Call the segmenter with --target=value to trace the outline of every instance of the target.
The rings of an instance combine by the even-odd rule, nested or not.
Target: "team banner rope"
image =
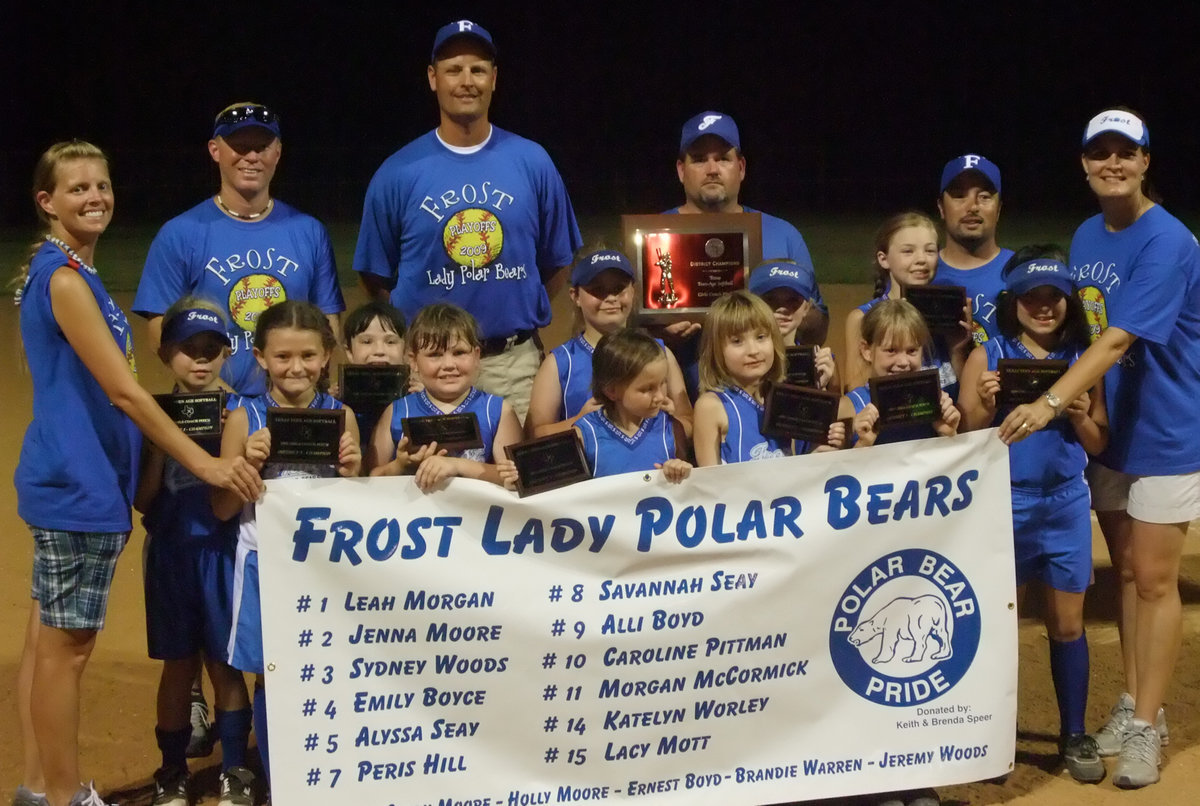
[[[349,802],[382,806],[528,805],[583,801],[658,804],[759,804],[975,781],[1009,772],[1015,749],[1017,646],[1008,456],[992,429],[953,437],[695,470],[681,485],[666,483],[658,472],[602,478],[522,499],[492,484],[460,479],[425,495],[407,478],[272,481],[257,509],[275,800],[294,806]]]

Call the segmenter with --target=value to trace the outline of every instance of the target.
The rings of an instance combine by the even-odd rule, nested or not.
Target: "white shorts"
[[[1148,476],[1132,475],[1111,469],[1093,460],[1087,467],[1087,475],[1092,497],[1092,509],[1098,512],[1109,511],[1125,511],[1129,516],[1148,523],[1166,524],[1187,522],[1200,517],[1200,471],[1180,475]]]

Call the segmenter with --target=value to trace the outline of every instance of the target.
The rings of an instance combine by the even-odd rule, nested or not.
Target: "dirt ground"
[[[945,804],[1116,804],[1153,803],[1166,805],[1196,803],[1200,779],[1200,536],[1194,524],[1183,559],[1181,589],[1184,602],[1183,647],[1167,706],[1171,737],[1161,784],[1134,792],[1119,792],[1107,779],[1097,786],[1078,785],[1056,766],[1057,713],[1050,681],[1045,632],[1036,618],[1023,618],[1020,630],[1020,694],[1017,753],[1013,769],[1004,781],[943,788],[939,792]],[[155,687],[159,668],[146,657],[140,565],[143,531],[137,527],[117,569],[107,623],[84,679],[81,745],[83,771],[106,793],[125,804],[150,804],[150,775],[159,762],[153,736]],[[18,517],[11,479],[30,410],[29,378],[20,371],[15,308],[5,302],[0,304],[1,374],[11,385],[0,418],[0,528],[3,539],[0,579],[0,802],[7,803],[21,777],[21,747],[13,689],[27,615],[32,544]],[[1096,540],[1096,584],[1089,593],[1087,611],[1092,668],[1088,725],[1099,726],[1121,690],[1118,638],[1112,622],[1114,578],[1102,541]],[[832,346],[842,355],[840,325],[848,308],[868,297],[868,289],[861,286],[831,286],[824,289],[833,311]],[[142,381],[155,391],[163,390],[166,379],[144,340],[144,328],[135,322]],[[192,763],[199,787],[207,793],[202,803],[214,804],[218,756]],[[548,346],[560,342],[566,334],[561,326],[546,334]],[[118,295],[127,311],[131,295]]]

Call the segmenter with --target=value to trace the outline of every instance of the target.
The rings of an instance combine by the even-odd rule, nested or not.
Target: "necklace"
[[[73,264],[73,268],[81,269],[93,275],[99,275],[96,268],[84,262],[73,248],[60,239],[52,235],[48,235],[44,237],[48,242],[56,246],[65,253]]]
[[[246,214],[239,213],[230,209],[224,202],[219,192],[214,198],[217,204],[224,212],[230,216],[241,220],[252,221],[261,218],[270,212],[273,207],[273,199],[269,199],[266,206],[260,211],[256,213]]]

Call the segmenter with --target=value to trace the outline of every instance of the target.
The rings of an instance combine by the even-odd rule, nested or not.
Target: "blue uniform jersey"
[[[581,435],[585,456],[594,478],[630,472],[653,470],[656,465],[677,457],[673,419],[663,411],[643,421],[637,432],[631,436],[626,434],[608,419],[602,410],[596,410],[580,418],[575,425]]]
[[[20,330],[33,387],[33,416],[25,434],[14,479],[20,517],[28,524],[47,529],[87,532],[130,532],[131,510],[138,474],[142,435],[126,415],[114,406],[65,337],[53,314],[49,287],[52,274],[70,262],[60,249],[47,241],[32,258],[20,308]],[[128,320],[93,270],[77,269],[89,287],[115,341],[133,368],[132,338]]]
[[[914,423],[910,424],[892,426],[879,431],[875,444],[880,445],[919,439],[924,439],[938,436],[931,423]],[[871,401],[869,385],[864,385],[851,390],[847,394],[853,405],[856,414],[862,411]],[[852,432],[849,436],[852,445],[858,440],[857,434]]]
[[[234,220],[219,210],[211,198],[164,224],[151,244],[132,310],[148,318],[161,315],[184,294],[205,298],[227,312],[231,327],[232,352],[222,369],[222,377],[236,392],[256,396],[266,391],[266,377],[252,355],[253,336],[258,318],[269,306],[290,299],[312,302],[329,315],[345,310],[330,239],[322,223],[277,200],[267,218],[251,222]]]
[[[982,266],[971,269],[958,269],[947,264],[939,257],[932,284],[965,287],[967,297],[971,304],[972,315],[975,325],[973,336],[976,344],[980,344],[999,335],[998,323],[996,315],[996,298],[1005,287],[1002,270],[1014,253],[1008,249],[1000,249],[999,254],[992,260]]]
[[[557,268],[568,265],[582,241],[566,189],[549,156],[541,146],[493,125],[487,143],[471,153],[459,153],[442,144],[434,130],[403,147],[382,164],[368,186],[354,260],[355,272],[377,276],[391,291],[391,302],[411,320],[422,307],[435,302],[451,302],[474,314],[485,339],[546,326],[551,318],[550,302],[543,284]]]
[[[1067,417],[1056,417],[1043,429],[1009,446],[1011,483],[1016,486],[1043,489],[1053,488],[1072,480],[1081,479],[1088,457]],[[1034,357],[1021,343],[1012,341],[1001,334],[983,345],[986,351],[988,371],[997,371],[999,359],[1030,359]],[[1046,359],[1066,359],[1073,365],[1082,351],[1076,349],[1057,351],[1048,355]],[[1007,414],[1007,410],[997,412],[993,425],[999,425]]]
[[[557,419],[561,421],[576,415],[592,397],[592,360],[594,349],[586,340],[582,334],[578,334],[553,350],[551,354],[555,358],[561,393],[559,410]]]
[[[766,436],[761,433],[764,410],[763,405],[738,386],[726,389],[714,390],[724,409],[728,420],[728,430],[720,446],[721,464],[727,464],[786,456],[792,453],[789,441]]]
[[[1110,432],[1109,446],[1098,459],[1109,468],[1136,475],[1174,475],[1200,470],[1200,421],[1194,412],[1200,396],[1200,249],[1191,233],[1162,207],[1156,205],[1120,232],[1108,232],[1100,214],[1085,221],[1076,232],[1069,251],[1073,274],[1095,339],[1108,326],[1116,326],[1138,338],[1105,378]]]
[[[482,391],[473,387],[462,402],[449,414],[474,413],[477,419],[484,447],[463,450],[448,455],[485,463],[493,463],[493,446],[503,407],[503,398]],[[403,436],[402,422],[404,418],[431,416],[441,416],[446,414],[431,401],[425,390],[407,395],[395,401],[392,409],[391,432],[393,440],[398,443]]]

